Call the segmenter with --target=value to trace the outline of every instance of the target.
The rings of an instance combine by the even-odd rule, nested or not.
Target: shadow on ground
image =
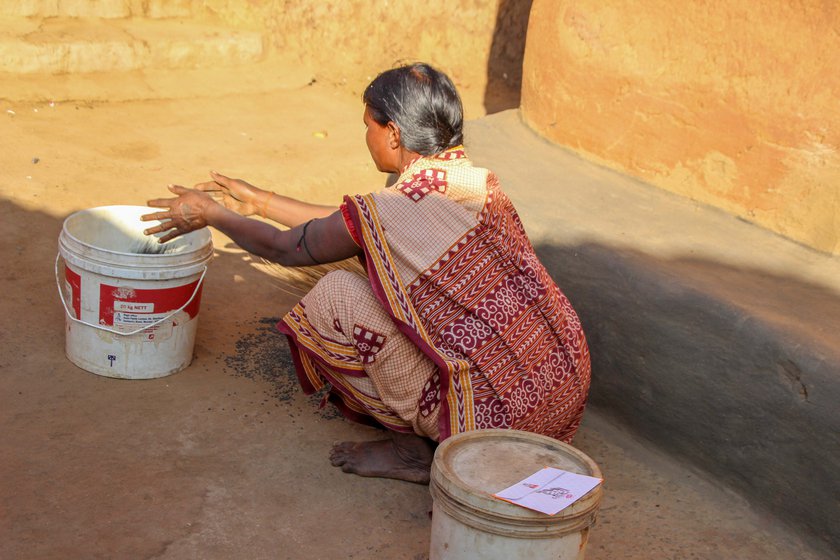
[[[675,456],[714,475],[762,507],[840,549],[840,540],[833,526],[840,499],[825,490],[835,486],[840,462],[840,385],[835,374],[840,367],[840,295],[830,290],[795,278],[693,258],[658,258],[636,250],[612,248],[595,243],[569,247],[539,246],[538,253],[580,314],[592,352],[593,374],[590,404]]]
[[[53,266],[62,219],[0,199],[0,230],[4,270],[0,275],[0,339],[5,350],[0,357],[0,447],[8,451],[0,455],[0,557],[17,558],[317,558],[427,558],[431,502],[426,486],[348,476],[329,466],[327,457],[332,441],[377,438],[380,432],[337,419],[330,406],[322,410],[298,391],[285,341],[272,325],[298,298],[279,289],[249,255],[221,245],[208,273],[193,364],[174,376],[148,381],[122,381],[92,375],[71,365],[64,356],[63,314],[56,290]],[[730,355],[706,356],[692,344],[679,346],[674,324],[651,323],[645,311],[660,305],[676,309],[687,301],[712,310],[729,329],[716,335],[726,340],[750,330],[704,299],[682,298],[679,293],[638,287],[651,272],[725,281],[728,285],[777,287],[777,279],[700,262],[666,261],[598,246],[538,248],[580,313],[592,344],[595,369],[592,404],[576,444],[600,463],[608,477],[603,511],[590,541],[589,558],[602,559],[661,557],[817,558],[789,551],[719,489],[657,458],[593,414],[603,409],[637,431],[650,430],[663,446],[693,460],[703,445],[714,447],[730,468],[747,458],[719,436],[736,429],[755,435],[750,453],[769,451],[772,445],[794,445],[754,429],[755,422],[791,421],[791,430],[802,428],[801,407],[817,405],[808,367],[800,378],[808,393],[806,401],[789,375],[762,369],[757,378],[784,405],[761,416],[725,390],[697,399],[704,369],[727,363]],[[814,462],[804,441],[793,453],[816,490],[826,471]],[[724,389],[751,381],[742,370],[719,367]],[[808,286],[783,283],[777,299],[793,299]],[[817,434],[804,439],[829,447],[831,434]],[[650,377],[651,371],[671,368],[671,377]],[[822,308],[836,319],[836,302]],[[784,472],[788,465],[778,456],[775,466]],[[812,292],[813,307],[826,301]],[[801,356],[787,354],[794,364]]]
[[[57,292],[53,266],[62,220],[0,199],[0,232],[7,242],[3,244],[4,273],[0,274],[0,337],[4,350],[0,358],[0,447],[7,451],[0,456],[0,558],[232,558],[247,549],[247,557],[258,558],[368,557],[399,557],[397,550],[426,550],[431,500],[425,487],[392,485],[346,475],[329,465],[327,458],[332,441],[377,438],[377,431],[339,420],[331,406],[318,410],[317,401],[300,393],[283,338],[271,324],[294,302],[258,269],[249,255],[220,247],[207,275],[193,365],[178,374],[156,380],[126,381],[92,375],[72,365],[64,355],[64,318]],[[359,539],[357,523],[338,513],[349,504],[367,518],[387,519],[386,528],[406,539]],[[329,519],[335,541],[325,542],[300,536],[320,534]]]

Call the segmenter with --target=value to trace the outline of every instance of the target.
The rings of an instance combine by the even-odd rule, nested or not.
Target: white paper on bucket
[[[602,480],[598,478],[578,474],[551,467],[546,467],[521,481],[495,494],[495,497],[523,507],[551,515],[558,513],[575,502],[596,487]]]

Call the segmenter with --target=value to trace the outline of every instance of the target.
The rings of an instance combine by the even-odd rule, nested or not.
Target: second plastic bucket
[[[203,281],[213,251],[210,232],[204,228],[180,237],[162,246],[142,234],[143,230],[155,224],[140,221],[140,216],[157,210],[140,206],[107,206],[80,211],[65,219],[59,239],[59,255],[64,261],[64,283],[60,281],[58,256],[56,260],[56,278],[66,314],[66,354],[75,365],[96,374],[115,378],[136,379],[156,378],[174,373],[188,366],[192,359]]]
[[[594,523],[602,492],[600,485],[558,514],[551,516],[517,506],[491,496],[546,467],[553,467],[601,479],[600,469],[589,457],[573,447],[548,437],[523,431],[494,429],[468,432],[449,437],[437,448],[432,466],[430,490],[434,500],[433,509],[430,560],[463,560],[479,558],[483,560],[507,560],[515,558],[550,558],[556,560],[583,560],[590,528]]]

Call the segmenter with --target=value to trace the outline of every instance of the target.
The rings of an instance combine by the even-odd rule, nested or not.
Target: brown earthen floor
[[[376,431],[346,422],[297,392],[283,340],[271,329],[271,322],[291,307],[299,293],[215,232],[217,255],[208,273],[193,366],[171,377],[149,381],[119,381],[96,376],[74,367],[64,356],[63,312],[56,292],[53,267],[62,220],[74,210],[111,204],[138,204],[163,194],[166,183],[198,183],[213,168],[289,195],[336,203],[344,193],[375,189],[384,182],[367,159],[358,95],[318,85],[254,95],[108,103],[66,102],[0,103],[0,127],[5,144],[0,162],[0,228],[3,268],[0,274],[0,450],[0,559],[107,558],[207,559],[218,558],[426,558],[429,538],[431,499],[425,486],[345,475],[328,464],[327,455],[333,441],[376,437]],[[821,558],[796,536],[747,503],[590,411],[575,444],[601,464],[607,478],[600,519],[592,534],[586,558],[594,560],[666,558],[814,559]]]

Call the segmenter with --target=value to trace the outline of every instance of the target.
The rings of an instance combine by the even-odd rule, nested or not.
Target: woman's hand
[[[149,200],[146,205],[157,208],[166,208],[166,211],[156,212],[141,216],[141,221],[162,220],[161,224],[145,230],[143,234],[150,235],[165,232],[167,233],[158,240],[161,244],[179,236],[202,228],[208,225],[207,216],[207,209],[216,204],[210,195],[200,190],[190,189],[176,185],[169,185],[169,190],[178,198],[164,198]]]
[[[210,194],[214,199],[219,201],[226,208],[244,216],[249,216],[259,212],[259,205],[265,203],[271,194],[240,179],[232,179],[211,170],[212,181],[196,184],[194,188]]]

